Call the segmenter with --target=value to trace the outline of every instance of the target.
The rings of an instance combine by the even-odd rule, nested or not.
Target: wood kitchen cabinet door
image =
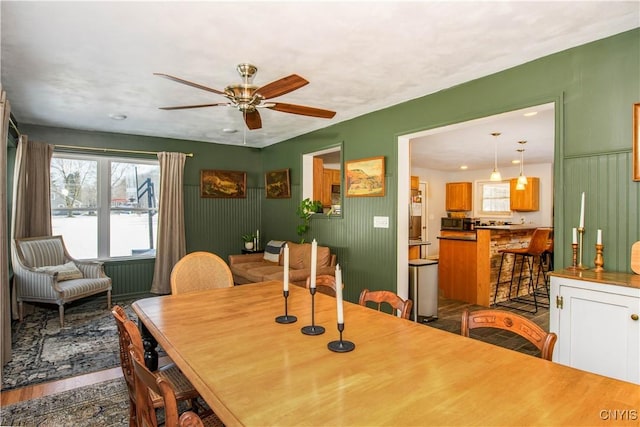
[[[323,169],[323,192],[322,203],[324,207],[330,207],[332,203],[332,185],[340,185],[340,170],[334,169]]]
[[[510,179],[510,209],[513,211],[539,211],[539,178],[533,177],[527,177],[528,182],[524,190],[516,190],[517,178]]]
[[[468,211],[472,210],[472,182],[453,182],[446,184],[446,211]]]
[[[551,281],[550,331],[559,335],[553,354],[553,361],[579,369],[622,380],[640,384],[640,322],[638,318],[640,311],[640,294],[636,288],[583,280],[576,280],[552,276]]]
[[[410,179],[410,184],[411,190],[419,190],[419,177],[417,176],[411,176]]]

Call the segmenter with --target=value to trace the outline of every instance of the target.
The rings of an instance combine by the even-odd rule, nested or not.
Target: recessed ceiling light
[[[520,162],[520,160],[519,159],[515,159],[510,162],[513,164],[519,164]]]
[[[463,170],[467,170],[468,168],[468,166],[467,165],[464,165],[460,166],[460,169]]]
[[[525,117],[529,117],[537,115],[539,113],[536,111],[533,111],[525,113],[524,114]]]
[[[230,133],[228,134],[235,133],[237,132],[237,129],[229,128],[224,128],[223,131],[225,133]]]
[[[114,120],[124,120],[128,117],[127,116],[123,114],[119,114],[111,113],[113,114],[109,114],[109,117]]]

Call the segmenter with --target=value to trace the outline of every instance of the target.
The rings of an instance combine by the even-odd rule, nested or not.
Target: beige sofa
[[[244,284],[272,280],[283,280],[283,255],[280,254],[278,262],[272,262],[265,259],[266,254],[260,253],[229,256],[229,264],[235,284]],[[287,244],[289,248],[289,280],[291,284],[305,287],[307,278],[311,271],[311,243],[300,244],[288,241]],[[331,253],[329,247],[318,246],[316,275],[335,275],[336,255]]]

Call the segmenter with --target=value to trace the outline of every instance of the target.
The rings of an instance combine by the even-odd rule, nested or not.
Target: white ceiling
[[[411,139],[410,151],[411,155],[411,164],[413,168],[423,168],[444,171],[460,171],[461,166],[466,166],[468,170],[490,170],[495,163],[496,153],[498,169],[513,166],[512,160],[520,160],[518,149],[523,149],[524,164],[550,164],[554,163],[555,121],[554,103],[550,103],[508,112],[492,116],[426,131]],[[498,137],[492,133],[501,133]],[[518,141],[526,141],[522,145]]]
[[[224,97],[154,76],[154,72],[167,73],[220,90],[241,80],[234,67],[246,61],[259,67],[254,83],[259,86],[296,72],[311,83],[277,100],[337,111],[333,119],[312,118],[261,109],[263,129],[246,132],[246,145],[262,147],[399,103],[422,96],[559,51],[640,26],[640,2],[599,1],[502,1],[308,2],[235,1],[167,2],[107,2],[1,1],[1,80],[19,123],[154,136],[241,145],[245,139],[241,113],[226,106],[164,112],[157,107],[225,101]],[[109,118],[110,114],[124,114],[128,118],[119,122]],[[222,132],[225,127],[239,130],[234,135]],[[489,143],[484,139],[474,144]]]

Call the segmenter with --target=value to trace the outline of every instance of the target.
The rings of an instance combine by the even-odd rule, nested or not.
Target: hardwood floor
[[[110,369],[69,378],[55,381],[48,382],[2,392],[0,399],[0,406],[10,405],[19,402],[70,390],[81,387],[120,377],[123,375],[120,367]]]
[[[114,368],[64,379],[29,386],[1,392],[0,395],[0,407],[2,407],[23,401],[37,398],[90,385],[109,380],[118,378],[123,376],[122,370],[119,366]],[[161,365],[169,362],[167,357],[160,358],[159,362]]]

